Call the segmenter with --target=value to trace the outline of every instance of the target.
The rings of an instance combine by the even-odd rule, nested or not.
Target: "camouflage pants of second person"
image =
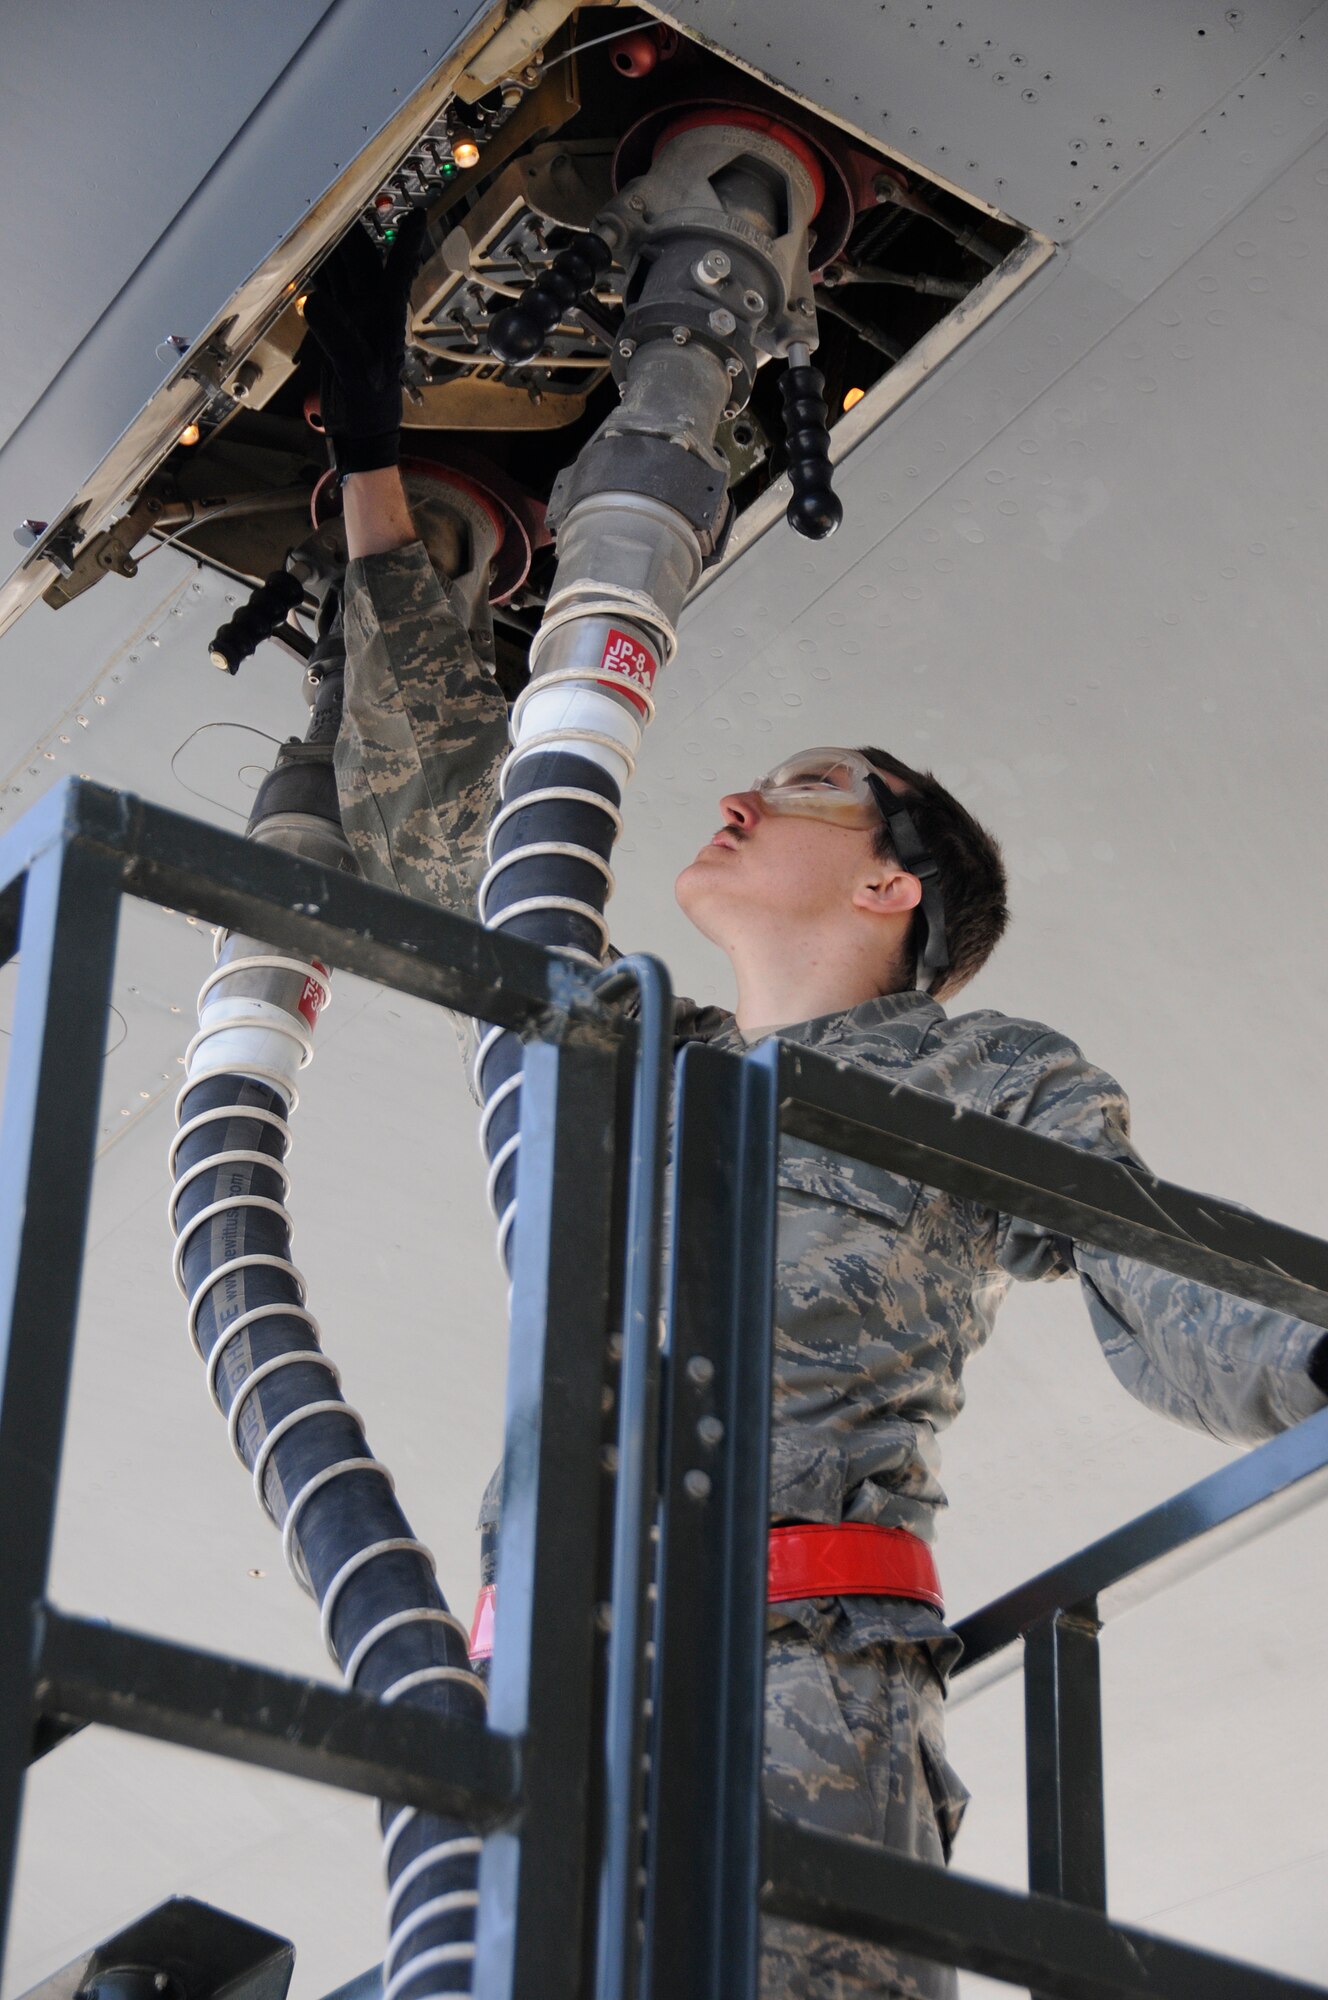
[[[885,1643],[850,1653],[836,1653],[790,1625],[772,1632],[767,1641],[765,1719],[765,1796],[771,1809],[821,1831],[866,1840],[937,1866],[948,1861],[967,1797],[944,1753],[941,1684],[927,1646]],[[761,2000],[956,2000],[955,1971],[874,1945],[768,1916],[762,1923]]]

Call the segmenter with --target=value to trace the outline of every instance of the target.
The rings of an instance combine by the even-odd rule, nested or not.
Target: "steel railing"
[[[1076,2000],[1289,2000],[1321,1989],[1122,1926],[1106,1917],[1097,1629],[1104,1618],[1321,1494],[1328,1479],[1328,1412],[1311,1419],[963,1621],[965,1691],[1024,1664],[1032,1893],[1024,1896],[763,1813],[760,1788],[777,1149],[782,1131],[1328,1326],[1328,1243],[775,1041],[740,1056],[694,1045],[677,1065],[664,1357],[652,1302],[663,1138],[659,1109],[669,1023],[667,981],[647,960],[630,975],[645,990],[639,1020],[584,966],[88,783],[70,783],[40,802],[0,845],[0,958],[21,952],[0,1161],[0,1520],[0,1868],[7,1900],[27,1762],[86,1722],[107,1724],[466,1818],[485,1833],[476,1993],[493,2000],[738,2000],[754,1995],[762,1909]],[[55,1611],[44,1602],[91,1176],[95,1119],[120,896],[130,893],[257,936],[526,1035],[520,1213],[514,1274],[498,1617],[488,1725],[439,1718]]]

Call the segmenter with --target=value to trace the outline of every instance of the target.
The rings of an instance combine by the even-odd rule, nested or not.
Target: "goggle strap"
[[[948,970],[950,962],[943,907],[938,886],[934,882],[924,881],[921,905],[926,931],[926,938],[920,958],[921,966],[934,975]],[[925,990],[930,991],[934,981],[928,981]]]
[[[876,773],[868,772],[866,780],[880,811],[899,861],[922,885],[920,908],[926,934],[922,949],[917,955],[916,982],[925,991],[930,991],[937,975],[947,970],[950,964],[943,906],[939,888],[937,865],[924,844],[909,809]],[[923,978],[924,971],[933,977]]]

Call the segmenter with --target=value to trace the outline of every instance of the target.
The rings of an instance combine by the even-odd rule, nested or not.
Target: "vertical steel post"
[[[20,965],[0,1138],[0,1954],[3,1949],[32,1723],[33,1607],[46,1590],[76,1322],[118,918],[118,864],[114,857],[62,842],[35,859],[24,882],[19,937]]]
[[[1092,1602],[1057,1612],[1031,1629],[1025,1640],[1024,1671],[1029,1890],[1103,1911],[1107,1909],[1100,1673],[1096,1604]]]
[[[639,996],[626,1201],[622,1315],[622,1360],[618,1383],[617,1463],[612,1552],[611,1618],[605,1691],[603,1823],[595,1986],[596,2000],[636,2000],[639,1974],[644,1758],[649,1677],[650,1595],[659,1477],[659,1316],[663,1210],[673,1058],[673,997],[666,971],[656,961],[641,956],[619,960],[598,986],[602,995],[634,984]]]
[[[591,1860],[591,1775],[599,1753],[594,1731],[597,1595],[603,1540],[602,1405],[613,1281],[612,1258],[619,1150],[615,1054],[608,1044],[534,1042],[525,1051],[507,1399],[503,1497],[489,1709],[490,1726],[523,1738],[523,1808],[517,1823],[488,1837],[481,1862],[475,2000],[578,2000],[585,1989],[584,1947],[597,1874]]]
[[[676,1133],[666,1388],[665,1467],[648,1839],[652,1856],[646,1919],[646,2000],[755,2000],[758,1961],[761,1793],[778,1086],[778,1047],[773,1043],[741,1059],[697,1045],[683,1052]]]

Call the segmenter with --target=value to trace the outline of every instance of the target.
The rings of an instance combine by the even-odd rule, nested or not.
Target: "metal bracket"
[[[188,364],[182,371],[184,376],[197,382],[211,397],[222,393],[223,379],[235,366],[237,358],[228,344],[228,337],[236,322],[232,316],[221,324],[203,345],[190,351]]]
[[[110,572],[129,579],[135,576],[139,565],[130,552],[157,522],[174,494],[167,481],[159,480],[144,488],[132,508],[108,529],[84,542],[76,555],[73,551],[77,531],[60,529],[40,552],[60,569],[62,575],[43,592],[43,601],[57,610],[79,596]],[[68,540],[67,561],[55,553],[56,542],[63,537]]]

